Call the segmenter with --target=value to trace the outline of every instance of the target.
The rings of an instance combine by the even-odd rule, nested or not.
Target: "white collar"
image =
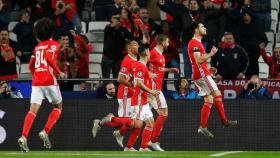
[[[200,42],[201,42],[201,39],[197,38],[198,37],[194,37],[192,38]]]
[[[138,59],[136,58],[135,58],[128,53],[128,56],[135,61]]]
[[[141,63],[145,66],[147,65],[142,61],[138,61]]]
[[[164,52],[160,50],[156,47],[155,46],[156,51],[161,54]]]

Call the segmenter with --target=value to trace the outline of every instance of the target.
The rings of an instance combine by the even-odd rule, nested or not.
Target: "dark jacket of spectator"
[[[248,57],[246,52],[241,46],[235,45],[231,48],[222,44],[219,48],[218,52],[212,57],[211,62],[211,66],[217,68],[217,74],[221,75],[223,79],[237,79],[237,77],[240,73],[244,73],[244,75],[246,71],[249,63],[248,62]]]
[[[267,38],[263,30],[261,30],[258,24],[252,11],[251,10],[247,10],[243,12],[243,20],[240,28],[239,35],[239,44],[245,49],[248,54],[249,60],[249,65],[246,73],[246,77],[248,78],[253,75],[258,75],[259,73],[259,68],[258,59],[260,56],[260,51],[259,44],[263,42],[267,44]]]
[[[53,11],[51,5],[51,0],[40,1],[36,0],[31,0],[29,4],[29,6],[31,9],[31,22],[33,22],[33,23],[39,19],[43,17],[51,17],[53,13]]]
[[[131,33],[126,29],[122,27],[117,27],[119,28],[113,27],[112,27],[109,25],[108,24],[105,28],[104,33],[104,44],[103,53],[104,57],[106,57],[110,59],[118,59],[122,58],[125,54],[123,53],[125,46],[125,39],[131,39]]]
[[[6,1],[7,0],[0,0],[0,29],[6,28],[8,25],[10,21],[10,13],[7,6]]]
[[[271,0],[251,0],[251,4],[252,10],[259,13],[262,12],[270,12],[271,8]]]

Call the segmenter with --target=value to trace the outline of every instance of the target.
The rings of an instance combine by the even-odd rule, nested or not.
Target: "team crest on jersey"
[[[138,72],[137,75],[140,77],[142,77],[143,73],[142,75],[142,72]]]
[[[123,72],[126,72],[127,69],[124,67],[120,70]]]
[[[193,49],[193,52],[198,52],[199,50],[199,48],[195,46]]]
[[[52,47],[51,45],[51,49],[54,53],[56,50],[56,46],[54,44]]]

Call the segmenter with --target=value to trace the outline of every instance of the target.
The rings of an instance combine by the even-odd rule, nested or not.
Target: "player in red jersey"
[[[19,146],[23,151],[28,152],[29,150],[27,142],[28,135],[31,127],[36,116],[40,108],[43,99],[47,98],[49,102],[53,104],[54,107],[48,118],[43,130],[39,134],[40,139],[42,139],[44,145],[47,149],[51,149],[51,143],[48,136],[52,128],[56,122],[59,118],[62,110],[62,99],[61,95],[57,81],[55,77],[57,72],[61,78],[66,77],[64,73],[60,71],[56,64],[57,58],[59,51],[59,43],[51,39],[54,33],[55,25],[50,19],[46,18],[41,18],[35,26],[34,31],[35,37],[41,41],[35,48],[32,56],[29,63],[29,68],[32,74],[32,89],[30,105],[30,109],[25,118],[22,132],[22,136],[18,140]]]
[[[234,121],[228,120],[224,111],[224,106],[222,100],[222,95],[213,79],[211,77],[207,68],[207,60],[211,58],[217,51],[217,48],[215,47],[212,48],[210,53],[206,54],[205,50],[201,41],[203,37],[207,34],[206,29],[202,23],[198,23],[194,22],[192,25],[192,30],[194,35],[192,39],[188,42],[188,54],[190,58],[192,66],[193,72],[192,79],[199,90],[199,95],[203,96],[204,100],[204,103],[201,110],[201,115],[200,126],[198,130],[198,133],[208,137],[213,138],[214,136],[207,128],[207,124],[211,109],[212,105],[214,105],[218,113],[224,127],[234,126],[237,125],[237,121],[235,119]]]
[[[139,151],[151,151],[148,147],[148,143],[150,140],[152,134],[154,122],[153,115],[149,106],[148,101],[148,93],[154,96],[158,96],[159,95],[159,91],[148,88],[150,84],[151,79],[150,77],[150,73],[147,68],[146,65],[149,60],[150,56],[149,50],[148,47],[142,46],[140,46],[138,52],[140,58],[138,62],[134,62],[133,68],[134,76],[134,80],[135,90],[131,100],[131,117],[136,120],[135,123],[134,127],[128,140],[127,146],[125,147],[124,151],[136,151],[133,147],[139,135],[144,122],[146,124],[144,129],[142,133],[142,138],[141,145]]]
[[[132,85],[132,67],[133,63],[137,61],[138,48],[139,46],[137,42],[135,41],[129,41],[127,44],[127,49],[128,55],[125,56],[121,64],[120,73],[119,71],[118,79],[119,83],[120,83],[117,96],[119,104],[118,113],[118,117],[114,117],[113,114],[110,114],[106,117],[101,120],[94,120],[94,125],[92,131],[93,137],[96,137],[97,132],[99,131],[101,127],[120,127],[120,129],[115,131],[114,130],[113,136],[114,135],[116,139],[118,144],[122,147],[123,147],[123,139],[126,132],[132,127],[134,123],[132,119],[130,119],[130,116],[131,98],[134,92]]]
[[[164,75],[166,72],[169,73],[177,73],[180,71],[176,68],[165,68],[165,59],[162,53],[166,50],[169,44],[169,41],[168,36],[161,34],[162,35],[158,35],[156,40],[157,44],[155,48],[150,52],[150,60],[148,64],[149,71],[154,74],[156,75],[156,77],[152,79],[152,81],[151,85],[153,90],[161,91],[160,92],[160,94],[156,97],[149,97],[149,102],[153,108],[157,111],[158,115],[157,119],[154,126],[154,130],[152,135],[151,142],[149,142],[149,146],[153,148],[154,150],[159,151],[164,151],[160,146],[158,142],[158,138],[160,134],[162,131],[163,127],[168,115],[168,112],[167,103],[164,96],[162,92],[162,87]]]

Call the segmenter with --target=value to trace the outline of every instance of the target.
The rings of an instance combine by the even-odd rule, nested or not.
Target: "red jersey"
[[[195,80],[202,78],[208,75],[209,75],[209,70],[207,68],[207,61],[204,61],[204,62],[200,64],[196,63],[194,56],[195,53],[199,53],[201,57],[202,56],[205,56],[206,54],[205,50],[200,40],[196,38],[193,38],[189,41],[188,46],[188,53],[192,66],[193,73],[192,75],[192,79]]]
[[[55,75],[57,73],[60,71],[57,66],[56,64],[57,58],[59,51],[59,43],[53,40],[46,40],[48,41],[43,41],[38,44],[35,48],[29,64],[29,68],[32,73],[32,86],[44,86],[57,85],[57,81]]]
[[[126,80],[131,79],[133,77],[132,74],[132,66],[135,61],[137,61],[138,60],[134,58],[128,54],[129,55],[126,55],[122,61],[120,69],[119,74],[121,74],[125,76]],[[128,87],[123,84],[120,84],[118,88],[117,98],[120,99],[122,99],[131,98],[133,94],[133,89],[132,87]]]
[[[141,62],[134,62],[133,67],[134,79],[138,79],[142,80],[146,87],[147,86],[148,88],[150,80],[149,73],[149,72],[145,64],[140,61]],[[135,87],[135,90],[131,100],[131,106],[144,105],[146,105],[148,103],[147,100],[148,93],[146,91],[142,91],[139,87]]]
[[[157,77],[153,79],[152,80],[152,88],[153,90],[157,90],[161,91],[162,90],[162,86],[165,72],[164,73],[165,65],[165,59],[161,52],[156,47],[150,51],[150,60],[148,64],[149,70],[151,72],[157,75]]]

